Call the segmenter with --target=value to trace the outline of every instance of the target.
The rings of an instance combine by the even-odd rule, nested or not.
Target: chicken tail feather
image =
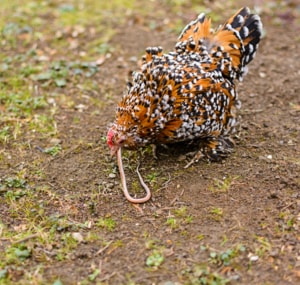
[[[259,15],[251,14],[249,8],[245,7],[241,9],[215,31],[211,31],[211,20],[201,13],[195,21],[193,21],[186,26],[179,37],[175,48],[178,53],[187,52],[198,52],[201,54],[209,54],[212,58],[213,61],[212,66],[222,71],[225,76],[233,79],[237,78],[242,79],[243,74],[247,71],[246,66],[254,57],[259,44],[262,32],[262,25]]]

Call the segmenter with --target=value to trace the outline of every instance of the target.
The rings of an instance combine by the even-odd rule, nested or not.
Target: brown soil
[[[239,113],[240,128],[233,153],[219,164],[201,161],[187,169],[183,168],[190,158],[186,146],[172,146],[166,150],[158,148],[158,161],[152,157],[149,148],[141,154],[141,172],[153,189],[153,198],[138,208],[127,202],[122,193],[115,159],[110,160],[108,147],[101,137],[105,137],[109,123],[114,120],[114,109],[124,89],[126,77],[130,71],[139,68],[135,57],[139,58],[145,47],[159,45],[170,51],[178,35],[163,26],[152,30],[146,27],[151,20],[136,15],[134,22],[131,16],[123,29],[113,39],[112,46],[120,47],[120,51],[105,62],[96,76],[100,86],[100,93],[88,95],[105,101],[105,106],[100,110],[84,98],[74,99],[88,107],[82,112],[61,108],[57,117],[58,127],[64,152],[42,163],[44,178],[36,182],[38,186],[48,184],[59,198],[59,203],[52,203],[49,213],[64,215],[77,222],[91,221],[92,225],[101,217],[110,218],[116,222],[115,230],[110,231],[99,228],[97,239],[82,242],[67,261],[51,262],[46,267],[45,276],[51,280],[58,275],[64,284],[74,284],[92,272],[92,268],[99,268],[98,284],[200,284],[199,266],[206,265],[211,275],[216,272],[225,278],[231,279],[232,284],[297,284],[300,274],[300,237],[299,233],[300,211],[300,98],[299,23],[281,17],[276,24],[266,12],[262,17],[266,34],[260,46],[256,57],[249,67],[249,72],[238,88],[242,106]],[[129,182],[136,189],[137,176],[134,171],[138,157],[136,152],[126,152],[124,161]],[[243,244],[245,251],[237,253],[229,265],[220,260],[215,263],[210,255],[213,251],[219,254]],[[146,265],[146,259],[156,250],[164,256],[164,261],[157,268]],[[32,160],[45,159],[43,154],[33,148],[23,158],[26,165]],[[186,22],[196,16],[190,11],[181,18]],[[43,144],[43,140],[32,142],[33,146]],[[74,117],[79,118],[79,123],[73,125]],[[88,235],[89,229],[84,229],[82,235]],[[111,243],[104,249],[104,241]],[[176,225],[169,225],[174,218]],[[116,178],[108,177],[115,172]],[[151,180],[148,175],[156,176]]]

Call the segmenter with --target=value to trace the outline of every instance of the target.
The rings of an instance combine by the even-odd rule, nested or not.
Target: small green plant
[[[99,219],[96,224],[98,227],[108,229],[106,230],[113,231],[115,229],[116,223],[111,217],[107,217],[109,218],[99,218]]]
[[[208,188],[211,192],[216,193],[223,193],[228,191],[234,182],[236,180],[240,177],[238,176],[232,176],[234,177],[229,176],[224,179],[225,180],[214,179],[214,184],[213,186],[209,186]]]
[[[101,273],[99,269],[98,268],[94,270],[93,273],[88,276],[89,281],[95,281],[95,280],[100,273]]]
[[[65,87],[67,84],[68,78],[77,77],[75,76],[91,77],[99,70],[96,64],[92,62],[75,62],[57,61],[52,63],[52,64],[47,70],[40,73],[32,75],[31,78],[35,81],[41,82],[45,85],[49,85],[53,83],[58,87]]]
[[[157,172],[153,172],[149,174],[146,176],[147,179],[151,184],[156,182],[157,180],[157,178],[159,174]]]
[[[73,233],[68,232],[61,234],[61,242],[62,240],[61,246],[57,252],[56,257],[57,260],[60,261],[67,259],[72,250],[73,250],[77,247],[78,243],[78,239],[77,241],[72,234]]]
[[[23,261],[31,256],[31,249],[28,248],[25,244],[21,243],[21,244],[11,246],[5,251],[7,263],[9,264],[14,263],[19,263]]]
[[[27,194],[26,192],[22,190],[19,190],[13,191],[10,190],[5,193],[5,198],[11,201],[15,201],[19,199]]]
[[[210,262],[219,266],[223,265],[227,266],[230,265],[231,261],[240,253],[245,251],[246,250],[244,246],[242,245],[236,248],[232,249],[231,248],[226,250],[225,252],[217,253],[213,251],[214,252],[210,252]]]
[[[62,281],[59,279],[58,279],[54,281],[52,285],[63,285]]]
[[[147,257],[146,261],[146,265],[149,267],[156,268],[160,266],[163,262],[164,261],[164,257],[159,251],[155,250]]]
[[[23,179],[16,177],[9,177],[4,180],[4,185],[8,187],[9,188],[18,188],[25,189],[26,187],[26,181]]]
[[[173,215],[167,218],[166,225],[167,225],[172,229],[174,229],[179,227],[182,225],[186,225],[192,223],[193,219],[192,215],[188,215],[187,207],[183,206],[185,207],[181,207],[172,211]],[[185,233],[183,232],[182,232],[183,234]]]
[[[296,218],[294,217],[291,218],[287,220],[287,224],[286,222],[288,228],[292,228],[295,223],[296,223]]]
[[[5,269],[1,270],[0,271],[0,282],[3,278],[4,280],[8,275],[8,271],[6,267]]]
[[[6,126],[1,129],[0,130],[0,142],[5,143],[7,143],[9,141],[10,131],[10,126]]]
[[[271,243],[269,241],[266,237],[259,236],[255,236],[255,239],[258,244],[258,245],[255,250],[255,254],[259,256],[260,257],[262,257],[265,253],[270,251],[272,247],[271,248]]]
[[[107,43],[107,42],[104,42],[100,43],[98,47],[96,49],[99,54],[104,55],[110,53],[112,53],[114,51],[114,47]]]
[[[48,105],[43,96],[32,96],[29,92],[28,90],[22,90],[22,89],[17,92],[6,91],[6,89],[3,89],[8,93],[0,94],[0,98],[7,112],[10,112],[10,116],[13,113],[21,117],[25,115],[29,115],[33,113],[33,110],[42,109]],[[12,82],[9,83],[14,84],[21,85],[26,83],[24,82],[18,83]],[[0,90],[1,92],[1,87]]]
[[[279,215],[280,222],[279,222],[277,227],[281,227],[279,229],[279,231],[283,232],[288,231],[290,231],[294,229],[294,225],[296,224],[296,217],[289,212],[287,211],[285,212],[280,212]]]
[[[187,214],[187,208],[188,207],[185,206],[181,207],[177,209],[174,210],[175,215],[178,217],[185,217]]]
[[[177,220],[173,217],[168,217],[166,223],[166,225],[170,226],[171,229],[174,229],[178,227]]]
[[[194,218],[190,215],[188,215],[184,220],[186,224],[188,224],[192,223],[193,219]]]
[[[211,209],[209,210],[211,211],[209,211],[212,216],[217,219],[219,219],[223,217],[223,209],[221,208],[216,207]]]
[[[205,235],[203,234],[198,234],[196,238],[198,239],[196,240],[202,241],[204,239]]]
[[[188,268],[185,272],[182,272],[188,276],[189,282],[188,284],[199,285],[225,285],[230,283],[229,279],[224,277],[218,273],[211,270],[211,268],[204,265],[197,265],[192,268]]]
[[[62,150],[61,145],[57,144],[59,145],[57,145],[44,149],[44,153],[49,154],[52,156],[56,156],[61,150],[61,148]]]

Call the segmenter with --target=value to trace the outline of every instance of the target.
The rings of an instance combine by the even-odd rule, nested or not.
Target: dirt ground
[[[183,168],[190,159],[188,146],[175,144],[168,149],[158,148],[158,160],[153,159],[150,148],[141,151],[141,173],[152,189],[152,199],[138,208],[131,204],[123,197],[116,161],[110,158],[109,151],[104,139],[109,125],[113,120],[115,107],[125,88],[127,76],[133,70],[138,70],[138,61],[147,46],[163,46],[165,51],[171,50],[179,33],[169,29],[179,16],[184,25],[197,16],[191,5],[182,5],[180,12],[172,10],[168,4],[162,5],[153,0],[151,11],[145,16],[136,11],[127,16],[108,44],[116,49],[105,60],[93,78],[99,84],[98,91],[80,92],[80,87],[74,85],[74,89],[65,88],[64,94],[71,97],[74,103],[72,107],[65,105],[63,100],[59,101],[55,118],[58,134],[54,138],[32,137],[19,138],[17,142],[22,148],[15,149],[14,142],[2,145],[11,158],[2,157],[1,175],[3,179],[26,168],[26,180],[40,204],[44,204],[44,211],[49,216],[63,217],[68,222],[57,231],[58,239],[43,245],[39,242],[38,230],[34,237],[24,241],[31,250],[31,256],[18,265],[12,266],[5,264],[9,275],[1,284],[23,280],[24,284],[50,284],[59,279],[62,284],[240,284],[297,284],[300,280],[300,99],[300,38],[299,5],[290,0],[284,10],[262,6],[261,12],[265,33],[255,59],[249,66],[249,72],[238,88],[242,106],[239,112],[240,129],[235,139],[236,145],[233,154],[219,163],[199,162],[187,169]],[[135,170],[139,157],[138,152],[126,152],[123,157],[129,184],[136,194],[141,197]],[[24,224],[22,216],[16,217],[11,214],[11,208],[0,191],[1,222],[10,230]],[[62,233],[71,235],[77,242],[60,261],[55,254],[60,245]],[[236,1],[230,10],[223,10],[215,26],[231,15],[233,11],[245,4],[253,7],[252,1]],[[58,142],[63,150],[55,156],[49,156],[38,150]],[[38,270],[39,266],[43,267],[38,276],[26,279],[26,271]],[[4,250],[11,242],[11,238],[1,238],[0,247]],[[213,1],[207,1],[206,5],[212,9],[222,9]],[[26,201],[21,196],[20,203],[26,208]],[[44,175],[37,175],[37,167]],[[36,217],[36,223],[43,227]]]

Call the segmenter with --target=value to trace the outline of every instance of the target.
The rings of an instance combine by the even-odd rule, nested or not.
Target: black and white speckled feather
[[[251,14],[248,8],[242,8],[223,25],[218,28],[215,32],[211,32],[209,19],[203,13],[194,21],[187,25],[180,35],[174,51],[164,54],[161,47],[147,48],[140,71],[134,73],[132,83],[128,83],[128,89],[117,109],[116,120],[108,134],[108,144],[113,150],[122,146],[132,148],[149,144],[164,144],[197,139],[202,139],[207,145],[202,149],[209,157],[222,153],[226,153],[232,145],[229,135],[234,129],[236,122],[235,109],[240,106],[235,85],[235,79],[241,80],[246,71],[246,65],[254,58],[261,36],[262,26],[259,16]]]

